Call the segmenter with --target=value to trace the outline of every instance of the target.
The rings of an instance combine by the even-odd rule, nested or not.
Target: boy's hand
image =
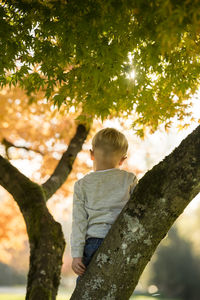
[[[73,258],[72,264],[72,268],[73,270],[76,274],[82,276],[85,271],[86,268],[82,261],[82,257],[75,257],[77,258]]]

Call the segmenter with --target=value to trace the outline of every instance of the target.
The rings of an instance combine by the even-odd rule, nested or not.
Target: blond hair
[[[113,128],[105,128],[96,133],[92,140],[92,146],[94,151],[99,149],[102,153],[105,160],[106,158],[107,156],[108,158],[113,160],[120,159],[126,155],[128,148],[128,142],[124,134],[117,130]]]

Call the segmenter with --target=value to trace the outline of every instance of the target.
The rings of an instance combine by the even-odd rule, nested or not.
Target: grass
[[[0,294],[0,300],[24,300],[25,298],[25,296],[23,295],[18,295],[4,294]],[[157,297],[145,296],[140,295],[136,295],[136,296],[130,298],[130,300],[153,300],[151,299],[160,300],[173,300],[171,299],[161,298]],[[66,300],[70,299],[70,295],[66,293],[66,295],[59,296],[58,295],[57,300]]]
[[[0,300],[24,300],[25,298],[25,296],[23,295],[18,295],[4,294],[0,294]],[[70,299],[70,295],[66,294],[67,295],[59,296],[58,295],[57,300],[66,300]]]
[[[4,294],[0,294],[0,300],[24,300],[25,298],[25,296],[23,295],[16,295]],[[67,300],[70,299],[65,297],[67,296],[63,297],[65,296],[61,296],[56,298],[58,299],[56,300]]]

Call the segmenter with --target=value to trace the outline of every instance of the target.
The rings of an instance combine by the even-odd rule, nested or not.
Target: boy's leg
[[[98,238],[94,237],[94,238],[92,237],[87,239],[85,244],[83,258],[83,262],[85,265],[87,267],[91,260],[93,256],[103,241],[103,238]]]
[[[92,258],[94,254],[97,250],[101,244],[103,242],[104,238],[88,238],[86,241],[84,249],[83,260],[83,262],[85,265],[87,267]],[[76,280],[76,285],[80,279],[81,276],[78,276]]]
[[[78,282],[79,281],[81,276],[79,275],[76,279],[76,286]]]

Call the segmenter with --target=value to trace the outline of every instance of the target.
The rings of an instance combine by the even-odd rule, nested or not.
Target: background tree
[[[9,201],[12,200],[8,198],[7,200],[1,201],[1,215],[0,224],[1,228],[0,235],[0,250],[1,262],[7,263],[11,261],[13,253],[12,253],[11,249],[15,249],[19,251],[23,249],[24,245],[24,243],[26,240],[26,230],[24,225],[22,216],[18,214],[19,209],[18,208],[14,201]]]
[[[179,234],[176,227],[172,227],[168,234],[168,238],[164,242],[157,252],[157,259],[153,265],[154,277],[152,280],[154,284],[158,286],[160,292],[162,292],[165,296],[183,299],[186,300],[194,300],[198,299],[200,292],[199,282],[200,276],[200,266],[199,259],[194,254],[192,248],[191,243],[182,238]]]
[[[20,285],[25,284],[26,280],[26,277],[19,273],[15,270],[7,265],[0,262],[0,281],[2,285],[7,286],[12,286],[17,284]]]
[[[134,110],[139,115],[134,125],[141,136],[144,132],[144,126],[148,126],[153,132],[162,121],[169,127],[171,118],[176,114],[181,120],[187,113],[185,101],[197,90],[199,78],[199,23],[196,16],[200,3],[190,1],[174,2],[164,1],[157,3],[150,1],[119,1],[115,4],[111,1],[86,2],[80,3],[76,1],[8,1],[1,3],[0,9],[1,17],[1,50],[0,77],[1,87],[19,84],[30,97],[30,102],[34,100],[34,92],[41,90],[45,91],[45,96],[60,107],[63,102],[66,109],[72,107],[83,112],[80,121],[90,120],[99,116],[103,119],[111,115],[130,114]],[[173,154],[144,177],[140,183],[131,200],[124,209],[111,232],[116,239],[114,244],[110,233],[99,251],[108,249],[111,253],[109,268],[105,272],[105,253],[96,253],[97,262],[103,256],[103,261],[94,269],[94,259],[73,297],[80,296],[81,285],[89,298],[103,296],[127,298],[133,290],[142,271],[155,249],[174,221],[199,190],[198,182],[199,178],[199,130],[196,130]],[[25,218],[30,239],[31,253],[27,298],[55,298],[59,281],[60,263],[64,246],[64,242],[59,224],[54,222],[46,207],[45,202],[62,184],[71,168],[76,155],[87,134],[87,128],[79,125],[77,133],[55,171],[42,186],[32,182],[1,157],[0,161],[1,175],[0,182],[14,197],[18,203]],[[121,280],[112,276],[115,254],[121,257],[120,265],[124,267],[125,249],[121,252],[121,245],[132,253],[126,267],[119,275],[126,274],[123,279],[127,284],[121,289],[115,284]],[[155,233],[156,219],[151,216],[158,213],[156,202],[162,200],[162,213],[160,217],[162,226],[159,232]],[[50,266],[44,258],[44,244],[49,251],[49,259],[56,262]],[[108,285],[101,286],[107,277],[116,280],[108,291]],[[95,274],[99,275],[95,282],[91,281],[91,273],[92,267]],[[148,188],[145,195],[145,187],[155,181],[158,183]],[[187,191],[180,189],[180,183],[188,186]],[[133,74],[133,68],[136,76],[131,82],[128,77]],[[124,235],[123,231],[127,226],[130,235]],[[184,175],[183,167],[187,170],[190,177]],[[151,227],[148,232],[144,229],[150,223]],[[148,201],[148,206],[145,206],[144,196]],[[149,246],[144,249],[143,240]],[[47,242],[47,227],[50,234]],[[164,188],[170,184],[169,192]],[[138,244],[132,252],[134,243]],[[61,245],[57,244],[60,236]],[[56,245],[49,244],[49,239]],[[102,287],[97,292],[96,287]],[[134,239],[138,233],[138,240]],[[102,270],[104,279],[100,274]],[[18,187],[14,191],[13,186]],[[54,253],[51,249],[57,249]]]
[[[195,255],[196,255],[197,257],[200,252],[200,242],[198,237],[200,233],[200,205],[198,205],[195,210],[192,217],[192,219],[190,215],[186,215],[185,221],[189,224],[186,226],[185,226],[180,217],[180,222],[178,222],[179,226],[179,229],[181,236],[185,237],[183,238],[189,240],[193,247],[192,246]]]

